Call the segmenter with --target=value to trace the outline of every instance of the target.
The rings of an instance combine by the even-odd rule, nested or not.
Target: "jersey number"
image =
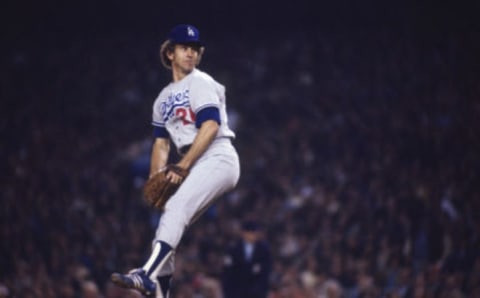
[[[196,119],[195,114],[189,107],[189,109],[183,108],[179,107],[181,108],[177,108],[175,112],[176,116],[180,118],[182,121],[184,125],[195,122]]]

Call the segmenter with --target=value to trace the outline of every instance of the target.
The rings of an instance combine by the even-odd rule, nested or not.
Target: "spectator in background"
[[[229,247],[226,252],[224,262],[224,267],[222,279],[225,298],[238,298],[242,297],[259,298],[266,298],[269,290],[269,279],[272,268],[272,260],[271,253],[268,243],[262,239],[262,232],[258,223],[254,221],[245,221],[242,225],[240,238]]]
[[[0,283],[0,298],[5,298],[9,296],[9,289],[4,285]]]

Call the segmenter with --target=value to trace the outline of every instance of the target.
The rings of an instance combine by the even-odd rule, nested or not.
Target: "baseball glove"
[[[182,181],[186,178],[189,173],[189,171],[176,165],[170,164],[148,179],[145,184],[143,189],[143,193],[144,197],[148,204],[157,209],[162,210],[169,199],[177,190],[180,186],[180,184],[176,184],[171,182],[167,177],[168,172],[172,171],[183,178]]]

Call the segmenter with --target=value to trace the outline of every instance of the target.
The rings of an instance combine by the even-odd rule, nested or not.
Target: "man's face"
[[[172,68],[176,69],[184,73],[189,73],[196,67],[199,56],[199,46],[194,44],[176,44],[173,52],[168,55],[169,59],[171,59],[172,63]]]
[[[255,231],[242,231],[242,236],[245,241],[249,243],[255,243],[259,238],[259,232]]]

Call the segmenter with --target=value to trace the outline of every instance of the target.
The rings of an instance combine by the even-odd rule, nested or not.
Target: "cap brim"
[[[181,39],[171,39],[171,42],[175,44],[193,44],[201,46],[205,45],[200,41],[199,40]]]

